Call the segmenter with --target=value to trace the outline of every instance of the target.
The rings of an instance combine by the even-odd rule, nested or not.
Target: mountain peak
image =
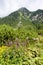
[[[29,10],[27,8],[23,7],[19,9],[19,11],[24,12],[29,12]]]
[[[23,7],[18,10],[29,10],[27,8]]]

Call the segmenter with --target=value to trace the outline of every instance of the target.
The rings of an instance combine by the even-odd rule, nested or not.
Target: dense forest
[[[2,18],[0,18],[0,65],[43,65],[43,10],[39,10],[31,12],[25,8],[20,8],[19,10],[14,12],[7,16]]]

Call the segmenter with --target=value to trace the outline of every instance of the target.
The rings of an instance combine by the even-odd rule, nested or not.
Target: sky
[[[43,0],[0,0],[0,17],[3,17],[9,15],[10,13],[15,11],[22,7],[26,7],[28,10],[33,11],[37,10],[38,9],[43,9]]]

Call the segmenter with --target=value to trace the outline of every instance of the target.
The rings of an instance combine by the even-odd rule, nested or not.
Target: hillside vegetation
[[[26,8],[22,8],[18,10],[19,11],[14,12],[8,16],[3,18],[0,18],[0,65],[43,65],[43,16],[42,18],[43,14],[43,10],[38,10],[34,12],[31,12],[26,9]]]

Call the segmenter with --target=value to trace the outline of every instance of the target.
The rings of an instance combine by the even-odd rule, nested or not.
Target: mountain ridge
[[[39,35],[41,31],[41,34],[43,34],[43,10],[40,10],[40,9],[36,11],[32,12],[29,11],[25,8],[21,8],[19,9],[15,12],[11,13],[10,15],[3,18],[0,18],[0,24],[6,24],[14,27],[18,27],[16,26],[21,22],[23,26],[27,27],[28,28],[30,27],[28,26],[35,28],[36,27],[39,31]]]
[[[30,19],[30,20],[34,21],[35,20],[42,20],[43,18],[43,10],[39,9],[35,11],[29,11],[27,8],[23,7],[17,10],[18,11],[13,12],[7,16],[3,18],[5,18],[9,16],[14,16],[14,18],[17,14],[17,17],[20,13],[18,12],[21,12],[24,16],[28,16]]]

